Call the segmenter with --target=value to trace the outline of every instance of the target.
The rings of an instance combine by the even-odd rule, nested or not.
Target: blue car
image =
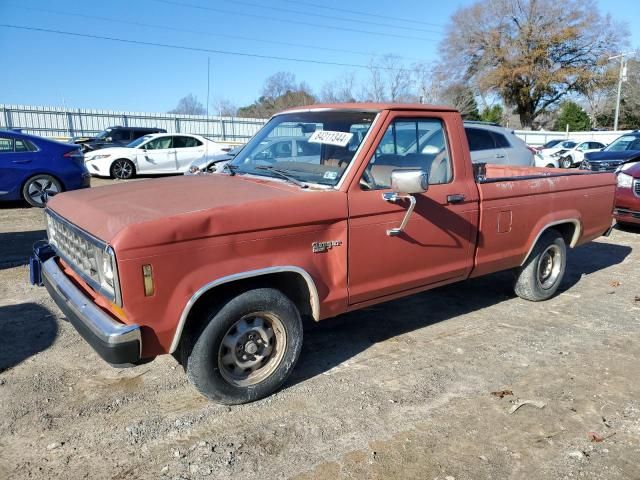
[[[0,131],[0,200],[18,200],[23,199],[31,205],[37,207],[44,207],[48,198],[60,192],[90,187],[90,175],[85,166],[82,151],[78,145],[59,142],[36,136],[21,133],[17,131]]]
[[[603,171],[612,172],[625,163],[640,160],[640,129],[626,134],[618,138],[608,146],[601,151],[585,153],[584,159],[581,165],[582,169],[594,171]]]

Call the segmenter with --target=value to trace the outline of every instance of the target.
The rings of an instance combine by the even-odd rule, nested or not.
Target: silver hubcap
[[[36,203],[41,205],[45,204],[49,197],[56,195],[59,191],[58,186],[49,178],[43,178],[32,181],[29,185],[27,191],[29,197]]]
[[[539,285],[544,289],[547,290],[554,286],[559,276],[562,264],[562,254],[560,248],[556,245],[550,245],[543,253],[538,264],[537,273]]]
[[[271,313],[263,312],[256,312],[245,316],[239,320],[228,330],[223,339],[219,350],[218,359],[221,374],[225,380],[236,386],[243,387],[257,384],[269,376],[280,364],[286,348],[286,335],[284,327],[280,319]]]
[[[113,168],[114,176],[117,178],[124,179],[128,178],[132,175],[133,171],[131,164],[129,162],[121,161],[115,161]]]

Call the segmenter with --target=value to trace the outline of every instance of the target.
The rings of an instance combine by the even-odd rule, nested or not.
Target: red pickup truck
[[[461,116],[451,108],[401,104],[343,104],[315,106],[276,114],[221,173],[135,182],[61,194],[50,200],[46,212],[49,247],[39,248],[32,262],[32,282],[43,283],[72,324],[105,360],[113,365],[138,364],[162,354],[175,354],[198,391],[213,400],[231,405],[263,398],[280,387],[294,368],[302,346],[304,317],[315,321],[438,286],[506,269],[515,271],[515,294],[535,302],[552,297],[563,278],[567,250],[604,234],[611,228],[616,182],[615,174],[472,164]]]

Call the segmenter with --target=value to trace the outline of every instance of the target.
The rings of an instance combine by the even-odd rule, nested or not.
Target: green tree
[[[614,25],[609,17],[601,15],[594,0],[497,0],[478,0],[473,4],[459,9],[453,14],[440,47],[443,69],[451,81],[462,82],[483,93],[494,93],[501,96],[506,106],[516,108],[522,127],[531,127],[535,119],[572,92],[583,93],[592,85],[594,77],[600,77],[606,69],[606,60],[610,52],[619,51],[621,40],[629,36],[624,26]]]
[[[482,121],[501,124],[503,115],[503,110],[502,106],[496,104],[490,107],[485,107],[480,114],[480,118]]]
[[[566,101],[562,103],[559,114],[554,125],[554,129],[564,131],[568,127],[570,131],[583,131],[591,129],[591,121],[587,113],[576,103],[572,101]]]

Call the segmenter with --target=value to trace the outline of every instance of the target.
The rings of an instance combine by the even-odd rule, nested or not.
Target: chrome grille
[[[633,188],[635,195],[640,197],[640,179],[636,179],[633,184]]]
[[[100,253],[107,245],[48,210],[47,215],[47,221],[49,242],[60,256],[68,263],[70,267],[82,276],[99,284],[100,283],[99,270],[97,262],[101,257]]]

